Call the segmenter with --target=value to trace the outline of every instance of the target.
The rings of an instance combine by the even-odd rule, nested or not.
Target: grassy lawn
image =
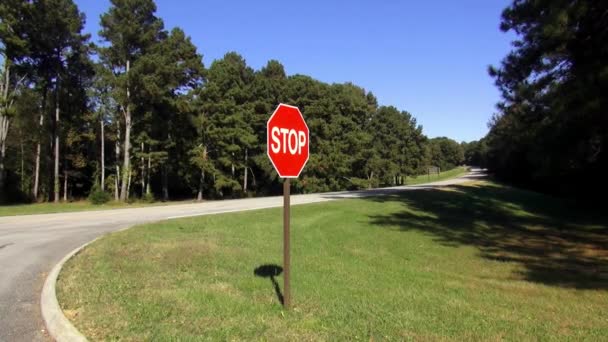
[[[438,174],[428,175],[420,175],[412,177],[406,177],[406,185],[413,185],[439,181],[445,180],[461,176],[468,172],[468,167],[458,167],[451,170],[442,172]]]
[[[253,274],[262,264],[282,264],[282,228],[281,208],[183,219],[140,226],[103,237],[66,264],[58,282],[58,298],[66,314],[90,340],[405,340],[560,340],[564,339],[605,340],[608,334],[608,221],[603,217],[576,208],[569,202],[486,182],[479,182],[436,190],[411,191],[379,198],[337,201],[292,207],[292,311],[283,311],[271,279]],[[275,279],[282,287],[282,277]]]
[[[154,206],[187,203],[193,202],[191,201],[180,201],[162,202],[146,203],[142,202],[130,203],[116,202],[112,201],[102,205],[94,205],[87,201],[79,201],[64,203],[45,203],[24,204],[0,206],[0,217],[3,216],[26,215],[71,212],[82,211],[115,209],[126,208],[133,208],[147,206]]]

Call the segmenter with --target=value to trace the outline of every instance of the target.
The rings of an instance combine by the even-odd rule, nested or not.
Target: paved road
[[[77,247],[103,234],[136,224],[166,219],[282,206],[282,196],[272,197],[217,201],[154,207],[83,212],[4,217],[0,217],[0,341],[40,341],[49,340],[41,317],[39,300],[42,286],[47,273],[64,256]],[[292,195],[291,200],[292,205],[320,202],[346,198],[354,198],[388,194],[397,191],[425,189],[460,183],[483,175],[478,169],[471,173],[459,178],[416,186],[408,186],[362,191],[299,195]]]

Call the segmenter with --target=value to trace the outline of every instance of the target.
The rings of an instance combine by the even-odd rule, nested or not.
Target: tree
[[[197,198],[256,196],[281,192],[281,183],[266,155],[266,121],[279,102],[299,106],[310,128],[310,159],[299,180],[293,182],[296,192],[314,192],[404,184],[406,176],[422,172],[433,161],[445,169],[462,163],[464,150],[474,150],[445,138],[428,141],[412,114],[390,106],[380,106],[372,93],[352,83],[328,84],[304,75],[288,75],[280,61],[271,60],[259,70],[253,70],[239,53],[229,52],[205,70],[199,53],[187,34],[178,28],[165,31],[153,0],[112,0],[110,8],[101,17],[101,46],[96,48],[98,64],[94,66],[90,59],[92,46],[81,30],[85,19],[71,0],[6,0],[0,4],[0,35],[4,66],[0,107],[1,185],[10,177],[11,192],[29,191],[37,198],[59,199],[62,188],[64,200],[85,195],[99,185],[99,189],[113,191],[116,200],[127,200],[133,193],[149,199],[161,192],[163,201],[172,196],[186,197],[195,193]],[[488,138],[488,159],[493,160],[497,138],[510,133],[513,126],[523,126],[518,120],[501,120],[499,127],[507,127]],[[467,159],[484,151],[467,153]]]
[[[608,188],[608,182],[604,176],[608,170],[608,117],[605,112],[608,96],[602,89],[607,88],[608,76],[604,71],[608,66],[608,3],[601,1],[580,0],[540,1],[520,0],[514,2],[502,12],[501,30],[516,32],[518,39],[512,44],[515,48],[503,60],[499,68],[493,67],[489,70],[502,94],[503,100],[498,107],[498,112],[490,123],[491,130],[486,138],[488,149],[488,165],[499,177],[545,190],[563,193],[592,192],[599,194]]]
[[[99,125],[99,178],[100,176],[99,185],[100,190],[105,191],[106,185],[106,138],[107,127],[111,127],[113,114],[119,110],[117,104],[112,97],[110,84],[106,81],[109,79],[108,70],[104,68],[102,64],[95,64],[95,77],[89,91],[90,107],[96,114]]]
[[[243,183],[245,181],[249,164],[249,152],[258,141],[251,124],[254,113],[251,103],[251,90],[250,86],[253,81],[254,75],[253,71],[241,56],[233,52],[227,54],[221,59],[213,62],[207,73],[207,81],[201,95],[205,104],[201,112],[208,114],[208,137],[209,143],[213,147],[207,150],[215,160],[217,171],[214,184],[216,191],[222,194],[228,193],[233,195],[241,191],[246,192],[246,183],[240,184],[239,170],[243,170]]]
[[[446,137],[437,137],[429,140],[431,157],[430,155],[430,166],[437,166],[443,171],[449,170],[463,164],[464,160],[465,160],[463,147],[455,141]]]
[[[189,151],[190,161],[200,172],[200,176],[198,180],[197,195],[196,197],[198,201],[202,201],[204,197],[205,185],[207,181],[205,176],[216,174],[218,171],[213,160],[210,158],[209,153],[210,138],[208,129],[209,125],[207,114],[203,112],[198,112],[191,117],[193,127],[195,127],[197,135],[196,145]],[[200,103],[198,107],[200,109]]]
[[[29,3],[17,0],[8,0],[0,3],[0,59],[2,64],[0,72],[0,203],[5,201],[4,194],[6,193],[5,184],[5,165],[7,141],[11,119],[14,114],[13,105],[20,88],[24,83],[26,75],[24,74],[20,75],[17,69],[18,63],[21,62],[28,50],[28,44],[25,33],[24,24],[29,14],[30,7]]]
[[[95,129],[97,121],[97,117],[91,109],[89,97],[94,80],[94,66],[90,58],[90,45],[78,44],[72,48],[66,60],[66,67],[62,77],[61,106],[63,110],[62,130],[63,150],[63,200],[67,202],[70,179],[94,183],[86,174],[85,169],[96,162],[91,163],[88,157],[96,150],[91,147],[95,140]]]
[[[205,70],[202,62],[202,58],[188,36],[180,28],[174,28],[157,46],[153,53],[146,56],[147,62],[154,68],[148,71],[145,80],[149,90],[148,98],[153,99],[150,119],[146,130],[151,138],[151,142],[157,147],[159,151],[148,151],[148,164],[151,164],[151,156],[159,163],[161,171],[163,200],[169,200],[169,189],[168,178],[170,172],[178,171],[172,167],[189,164],[183,162],[195,137],[195,132],[191,129],[189,117],[191,110],[191,94],[201,86]],[[148,177],[152,170],[147,169]],[[149,79],[150,74],[154,77]]]
[[[33,3],[32,16],[27,29],[31,47],[31,52],[28,57],[31,69],[38,84],[38,88],[43,94],[43,99],[41,115],[41,127],[43,120],[42,116],[46,112],[47,94],[50,89],[53,95],[54,112],[48,112],[52,126],[52,135],[54,156],[53,189],[53,198],[55,202],[59,201],[60,191],[60,180],[59,176],[60,160],[60,117],[62,101],[70,101],[61,97],[63,83],[82,77],[81,72],[86,74],[87,68],[80,69],[88,59],[88,50],[87,43],[89,36],[81,33],[84,26],[85,17],[71,0],[38,0]],[[35,186],[35,197],[37,194],[37,186]],[[69,91],[63,93],[69,96]],[[66,88],[72,86],[65,84]]]
[[[487,148],[486,139],[481,139],[477,141],[465,142],[464,141],[461,145],[464,151],[464,158],[465,164],[471,166],[486,167],[486,162]]]
[[[156,6],[152,0],[111,0],[111,7],[108,12],[102,15],[100,24],[102,28],[99,34],[109,46],[100,48],[100,57],[103,64],[112,73],[108,81],[112,87],[114,99],[119,105],[123,118],[116,118],[124,121],[124,132],[122,179],[120,187],[120,199],[125,202],[127,198],[127,187],[131,170],[130,160],[131,140],[131,132],[133,125],[133,113],[142,114],[142,107],[146,100],[144,91],[148,85],[143,81],[145,64],[140,62],[146,55],[151,54],[159,40],[164,34],[162,20],[155,16]]]

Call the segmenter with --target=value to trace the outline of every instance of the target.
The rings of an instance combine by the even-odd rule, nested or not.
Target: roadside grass
[[[445,180],[458,177],[463,175],[468,172],[468,167],[462,166],[461,167],[457,167],[451,170],[445,171],[438,174],[430,175],[420,175],[406,178],[406,185],[414,185]]]
[[[148,206],[170,205],[173,204],[188,203],[193,202],[188,200],[182,201],[155,202],[151,203],[140,202],[126,203],[113,201],[100,205],[95,205],[85,200],[77,201],[65,203],[55,203],[49,202],[29,204],[0,205],[0,217],[5,216],[27,215],[70,212],[98,210],[104,210],[126,208],[132,208]],[[406,178],[406,185],[413,185],[444,180],[458,177],[467,173],[468,169],[465,167],[459,167],[452,170],[440,173],[439,175],[432,175],[429,177],[424,175]]]
[[[149,206],[159,206],[193,202],[188,200],[184,201],[178,201],[158,202],[148,203],[142,202],[126,203],[113,201],[99,205],[95,205],[87,201],[83,200],[81,201],[77,201],[65,203],[54,203],[50,202],[27,204],[4,205],[0,207],[0,217],[5,216],[28,215],[70,212],[104,210],[126,208],[133,208]]]
[[[180,219],[139,226],[107,236],[89,246],[66,264],[58,283],[58,299],[67,316],[90,340],[411,340],[605,340],[608,335],[608,217],[589,212],[559,199],[483,181],[431,190],[410,191],[382,197],[336,201],[292,207],[292,310],[284,312],[271,279],[256,276],[253,271],[266,264],[282,264],[282,209],[272,209]],[[282,287],[281,275],[275,281]]]

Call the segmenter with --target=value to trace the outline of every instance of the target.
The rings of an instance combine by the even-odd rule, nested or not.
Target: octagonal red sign
[[[279,104],[270,118],[267,123],[267,152],[268,156],[280,177],[285,178],[297,178],[301,172],[309,158],[309,130],[299,109],[296,107],[284,104]]]

